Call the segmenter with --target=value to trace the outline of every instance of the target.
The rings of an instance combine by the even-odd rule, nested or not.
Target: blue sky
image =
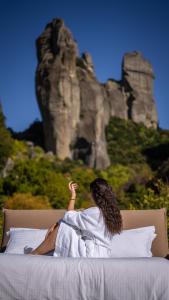
[[[169,1],[141,0],[95,1],[77,1],[31,0],[27,1],[13,0],[0,1],[0,98],[6,118],[6,125],[17,131],[25,130],[36,118],[40,119],[40,115],[35,95],[34,79],[37,62],[36,55],[35,40],[53,18],[59,17],[64,19],[66,25],[69,27],[78,43],[80,53],[87,51],[92,55],[96,73],[100,82],[104,82],[109,78],[120,79],[121,75],[121,66],[122,58],[125,52],[136,50],[141,51],[148,60],[152,63],[156,78],[154,84],[154,95],[158,113],[160,127],[169,129],[169,28]]]

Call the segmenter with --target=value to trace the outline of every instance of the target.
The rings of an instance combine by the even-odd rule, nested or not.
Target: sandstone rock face
[[[77,76],[79,81],[80,95],[80,112],[79,121],[77,126],[76,137],[73,147],[74,149],[73,158],[75,159],[80,158],[84,160],[87,165],[101,169],[108,166],[110,163],[106,147],[105,131],[104,129],[106,124],[104,100],[104,90],[95,77],[94,72],[91,66],[92,64],[90,58],[90,63],[84,69],[77,65]]]
[[[100,84],[97,79],[94,70],[92,59],[89,53],[85,53],[80,57],[78,53],[78,47],[69,29],[65,27],[63,20],[55,19],[47,25],[44,31],[36,41],[37,49],[38,64],[36,72],[36,94],[43,121],[46,149],[48,151],[53,151],[60,158],[82,159],[88,166],[103,169],[107,167],[110,163],[107,152],[107,148],[105,136],[105,127],[108,123],[111,116],[116,116],[125,119],[131,119],[136,122],[142,122],[147,126],[157,127],[157,118],[155,106],[153,98],[153,88],[152,86],[154,77],[151,65],[137,52],[129,53],[124,56],[122,68],[122,79],[120,82],[113,80],[109,80],[104,84]]]
[[[150,63],[144,58],[140,52],[134,52],[125,54],[124,56],[122,68],[123,74],[123,81],[124,89],[126,96],[126,101],[128,108],[128,118],[132,119],[134,122],[138,123],[142,122],[148,127],[152,127],[157,128],[157,115],[153,97],[153,83],[154,75],[152,67]]]

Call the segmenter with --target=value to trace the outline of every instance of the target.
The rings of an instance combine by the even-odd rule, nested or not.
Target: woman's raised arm
[[[74,210],[74,207],[76,199],[76,190],[78,186],[77,183],[72,182],[74,181],[70,181],[69,184],[69,190],[71,194],[71,195],[67,209],[68,211],[70,210]]]

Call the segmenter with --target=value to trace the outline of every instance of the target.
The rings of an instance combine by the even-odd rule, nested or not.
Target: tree
[[[1,104],[0,106],[0,171],[3,168],[7,159],[10,155],[12,152],[13,141],[9,132],[5,126],[5,118],[3,114]]]

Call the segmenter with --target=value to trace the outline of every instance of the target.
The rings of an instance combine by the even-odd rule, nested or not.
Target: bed
[[[134,300],[149,300],[154,299],[165,300],[169,300],[169,261],[165,258],[168,253],[167,227],[166,220],[166,209],[156,209],[158,210],[132,211],[121,211],[125,229],[154,225],[156,229],[157,237],[153,242],[152,249],[153,257],[149,258],[120,258],[116,259],[110,258],[59,258],[48,255],[37,255],[33,256],[29,255],[10,254],[6,255],[2,252],[0,255],[0,299],[5,300],[12,300],[17,299],[28,300],[39,300],[43,299],[60,300],[115,300],[121,300],[125,299]],[[6,234],[10,227],[48,228],[53,223],[60,219],[64,214],[65,210],[10,210],[4,209],[4,218],[3,237],[0,251],[4,251],[9,238]]]

